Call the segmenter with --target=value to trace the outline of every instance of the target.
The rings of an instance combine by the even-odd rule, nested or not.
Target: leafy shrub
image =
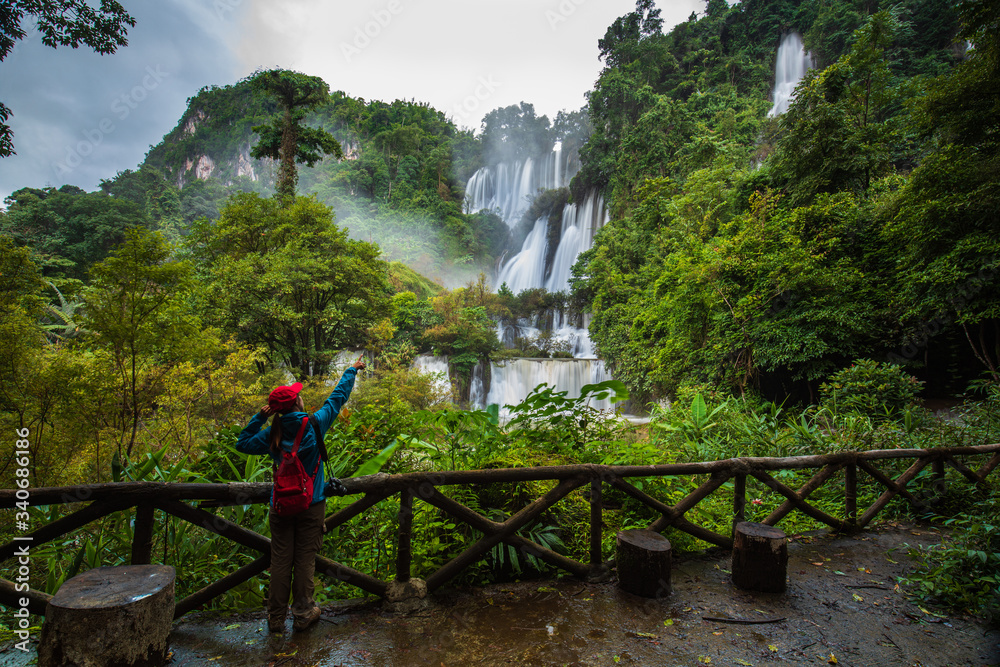
[[[862,359],[856,361],[850,367],[833,374],[828,382],[821,385],[822,404],[839,413],[856,412],[880,421],[895,418],[907,407],[914,404],[923,383],[893,364]]]
[[[917,569],[907,577],[901,578],[901,582],[911,586],[910,595],[925,603],[942,605],[960,612],[972,613],[993,619],[996,624],[1000,618],[1000,524],[996,520],[1000,513],[1000,496],[995,489],[992,496],[976,504],[973,510],[944,520],[944,524],[953,528],[953,533],[937,545],[909,547],[909,553],[917,563]]]

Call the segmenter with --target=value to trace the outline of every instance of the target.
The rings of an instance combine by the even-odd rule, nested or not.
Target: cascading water
[[[564,157],[561,147],[558,143],[555,149],[537,164],[532,158],[514,162],[501,162],[495,166],[479,168],[470,178],[466,186],[466,194],[470,198],[471,211],[496,210],[509,226],[515,225],[527,210],[539,189],[555,189],[566,185],[574,174],[567,174],[568,156]]]
[[[785,113],[794,97],[794,91],[796,86],[812,66],[812,57],[805,49],[799,33],[792,32],[784,35],[779,45],[776,62],[774,88],[772,92],[773,105],[768,114],[769,117],[775,117]]]
[[[506,284],[511,291],[516,294],[524,290],[543,285],[545,268],[544,263],[547,247],[547,238],[548,216],[543,216],[536,221],[532,230],[525,239],[520,252],[507,262],[501,270],[496,281],[497,285]]]
[[[500,271],[496,280],[497,285],[505,284],[515,295],[526,289],[542,287],[551,292],[568,292],[572,266],[581,252],[591,247],[595,231],[606,222],[602,196],[591,193],[580,207],[574,203],[567,203],[563,208],[559,243],[550,264],[545,264],[548,253],[548,216],[543,216],[538,219],[523,243],[520,252],[506,262]]]
[[[484,405],[496,403],[500,406],[515,405],[523,400],[533,388],[543,383],[547,383],[558,391],[567,391],[567,395],[571,397],[578,396],[583,385],[596,383],[611,379],[600,359],[530,359],[522,358],[509,361],[503,366],[494,365],[492,369],[493,377]],[[613,407],[609,399],[591,401],[590,406],[602,410],[608,410]]]
[[[570,323],[561,311],[550,313],[552,337],[556,344],[572,353],[574,359],[516,359],[501,365],[491,365],[488,393],[485,389],[483,368],[477,368],[473,375],[469,402],[478,408],[495,402],[501,406],[520,403],[538,384],[546,383],[571,396],[578,396],[582,386],[610,379],[602,361],[595,358],[584,320],[582,329]],[[515,294],[534,288],[544,288],[550,292],[568,292],[572,266],[581,252],[591,247],[595,233],[607,220],[603,198],[594,192],[579,203],[568,203],[563,206],[558,245],[553,253],[548,251],[550,215],[544,215],[537,219],[518,252],[500,268],[495,282],[497,286],[504,284]],[[471,177],[466,189],[471,199],[471,210],[497,210],[510,227],[514,227],[528,210],[538,190],[565,187],[573,177],[568,165],[578,163],[557,144],[553,151],[537,164],[531,160],[482,168]],[[538,337],[541,328],[538,321],[519,321],[515,327],[498,327],[498,337],[509,348],[519,339]],[[612,407],[609,401],[595,402],[595,407],[606,410]]]
[[[435,385],[437,392],[446,396],[451,396],[452,388],[450,380],[448,357],[428,355],[420,355],[413,361],[413,367],[425,373],[433,374],[436,376]]]
[[[573,203],[567,203],[563,211],[560,241],[551,266],[549,274],[544,286],[550,292],[569,292],[570,270],[580,253],[592,247],[594,234],[607,220],[603,197],[592,192],[580,207]]]

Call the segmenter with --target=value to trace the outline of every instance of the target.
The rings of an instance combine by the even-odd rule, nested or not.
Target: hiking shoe
[[[295,619],[293,626],[293,631],[302,631],[310,627],[318,621],[321,614],[321,610],[318,606],[314,606],[313,608],[302,616]]]
[[[271,619],[268,622],[268,629],[269,633],[276,634],[281,634],[285,631],[285,626],[284,619],[279,620]]]

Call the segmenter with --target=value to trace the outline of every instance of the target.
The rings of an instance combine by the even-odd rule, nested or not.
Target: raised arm
[[[361,357],[346,370],[334,390],[319,409],[313,414],[318,423],[322,434],[326,434],[341,409],[348,399],[353,389],[358,370],[362,370],[367,366]]]

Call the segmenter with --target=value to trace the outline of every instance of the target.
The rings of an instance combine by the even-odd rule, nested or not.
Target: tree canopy
[[[269,70],[253,76],[250,83],[253,89],[276,98],[284,115],[272,119],[268,124],[252,127],[261,136],[250,153],[257,158],[267,157],[280,161],[279,173],[276,185],[277,197],[289,203],[295,194],[295,188],[298,178],[296,164],[303,163],[312,166],[326,154],[341,160],[343,154],[339,142],[326,130],[302,125],[306,112],[329,102],[329,87],[321,78],[285,70]]]
[[[331,210],[311,197],[298,197],[288,206],[252,193],[234,196],[214,222],[204,219],[198,221],[187,243],[205,278],[206,318],[233,333],[240,342],[267,349],[273,363],[282,363],[300,377],[325,376],[337,352],[347,348],[362,347],[368,330],[389,316],[389,294],[386,263],[379,259],[379,249],[370,243],[348,239],[346,232],[334,224]]]

